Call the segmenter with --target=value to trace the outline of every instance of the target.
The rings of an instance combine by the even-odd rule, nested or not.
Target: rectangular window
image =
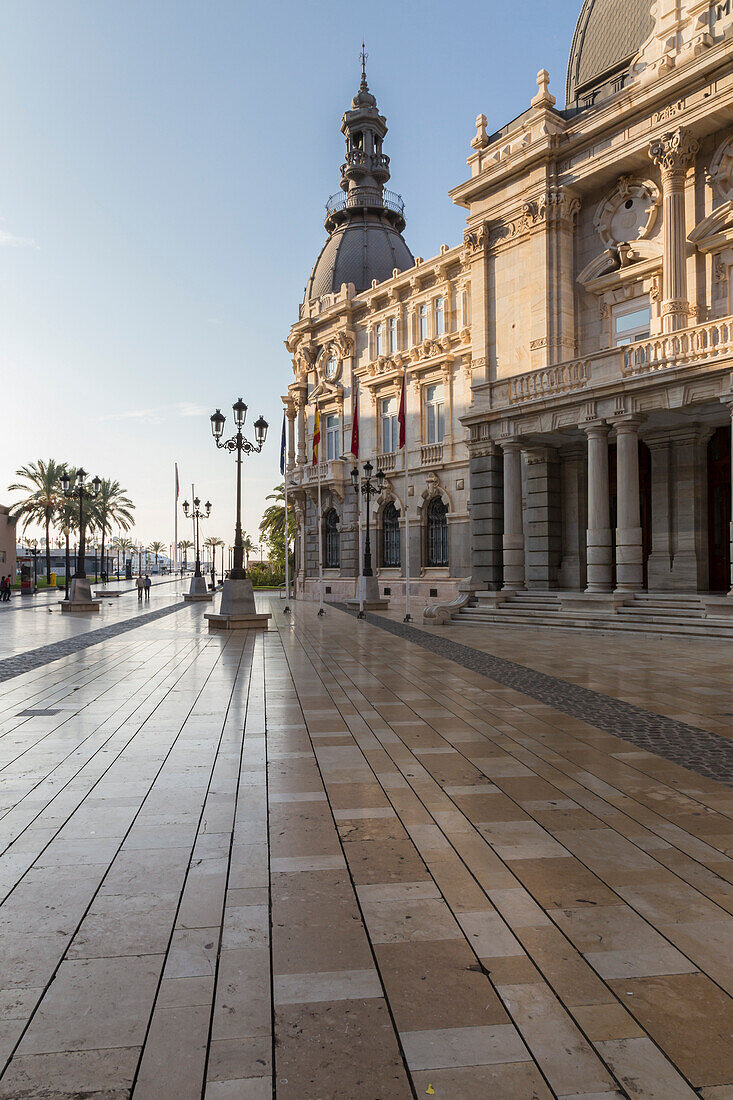
[[[624,346],[648,338],[650,334],[651,311],[647,298],[637,298],[632,301],[623,303],[614,307],[612,313],[612,346]]]
[[[444,334],[444,299],[440,297],[435,300],[434,311],[435,309],[435,326],[434,331],[436,336]]]
[[[397,450],[399,441],[399,427],[397,415],[398,411],[396,397],[388,397],[381,402],[381,447],[384,454],[392,453]]]
[[[380,357],[383,353],[383,325],[380,323],[375,326],[375,357]]]
[[[392,317],[389,321],[389,353],[392,354],[396,353],[397,349],[397,319]]]
[[[419,307],[418,314],[418,340],[423,341],[426,339],[428,334],[427,329],[427,306],[424,304]]]
[[[444,418],[444,393],[442,384],[434,384],[427,387],[425,391],[425,408],[427,435],[427,444],[443,442],[445,425]]]
[[[326,449],[326,457],[328,461],[340,458],[340,419],[338,414],[328,414],[325,419]]]

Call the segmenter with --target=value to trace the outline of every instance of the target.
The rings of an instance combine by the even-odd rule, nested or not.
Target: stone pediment
[[[718,207],[709,215],[698,223],[689,235],[688,239],[699,251],[704,253],[722,250],[733,245],[733,198]]]
[[[329,382],[325,378],[321,378],[318,383],[311,392],[309,399],[310,403],[325,401],[329,399],[335,399],[342,402],[344,395],[344,387],[338,382]]]
[[[616,274],[619,279],[623,280],[626,274],[626,269],[642,264],[645,270],[662,261],[659,243],[655,241],[635,240],[630,243],[625,243],[607,248],[590,262],[578,275],[577,280],[585,289],[592,292],[606,289],[609,276]]]

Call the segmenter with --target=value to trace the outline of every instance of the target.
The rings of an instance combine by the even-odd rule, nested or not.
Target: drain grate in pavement
[[[17,713],[16,717],[27,716],[51,716],[60,713],[60,709],[27,709]]]

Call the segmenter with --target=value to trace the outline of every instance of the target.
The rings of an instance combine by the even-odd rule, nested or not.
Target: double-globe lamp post
[[[200,498],[196,497],[193,501],[193,510],[188,501],[184,501],[182,505],[183,511],[186,518],[191,518],[194,522],[196,559],[194,577],[201,577],[199,525],[200,520],[209,518],[212,506],[208,500],[205,504],[202,511],[201,506]]]
[[[64,495],[73,498],[78,497],[79,503],[79,538],[76,570],[72,579],[86,579],[85,564],[85,529],[83,516],[84,498],[92,500],[98,496],[101,486],[101,482],[98,476],[93,477],[91,492],[84,483],[88,473],[81,467],[76,473],[73,489],[70,475],[66,472],[62,475],[61,482]]]
[[[376,474],[376,485],[372,479],[374,467],[370,461],[365,461],[363,468],[363,477],[360,484],[360,475],[358,466],[354,466],[351,472],[352,483],[356,493],[360,492],[366,499],[366,529],[362,573],[363,578],[373,577],[370,540],[370,502],[372,497],[381,494],[384,486],[385,476],[384,471],[379,469]],[[359,610],[358,618],[365,618],[364,610]]]
[[[266,439],[268,424],[261,415],[254,425],[255,443],[248,440],[242,435],[248,407],[240,397],[232,406],[236,432],[230,439],[222,440],[226,419],[218,408],[210,418],[212,432],[216,447],[236,454],[236,518],[233,554],[233,564],[228,578],[224,581],[219,612],[207,615],[210,630],[219,629],[228,630],[255,627],[265,627],[270,617],[270,613],[257,613],[252,584],[245,574],[241,511],[242,500],[242,454],[260,453]]]
[[[219,408],[210,418],[213,436],[217,447],[236,453],[237,471],[236,494],[236,519],[233,566],[230,576],[233,581],[246,579],[241,519],[241,482],[242,454],[259,453],[266,439],[268,424],[261,415],[254,425],[255,445],[243,437],[242,431],[246,418],[247,406],[240,397],[232,406],[237,434],[223,442],[222,437],[226,419]]]

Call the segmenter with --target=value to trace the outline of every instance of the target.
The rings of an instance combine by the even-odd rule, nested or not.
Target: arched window
[[[448,566],[448,535],[447,516],[448,508],[439,497],[435,497],[428,503],[427,514],[427,566]]]
[[[399,567],[401,563],[399,514],[393,502],[389,502],[384,508],[382,516],[382,566],[386,568]]]
[[[324,568],[340,568],[340,545],[339,518],[334,508],[330,509],[325,515],[323,523],[324,536]]]
[[[376,325],[374,332],[375,350],[375,356],[380,357],[383,353],[383,327],[381,323]]]

